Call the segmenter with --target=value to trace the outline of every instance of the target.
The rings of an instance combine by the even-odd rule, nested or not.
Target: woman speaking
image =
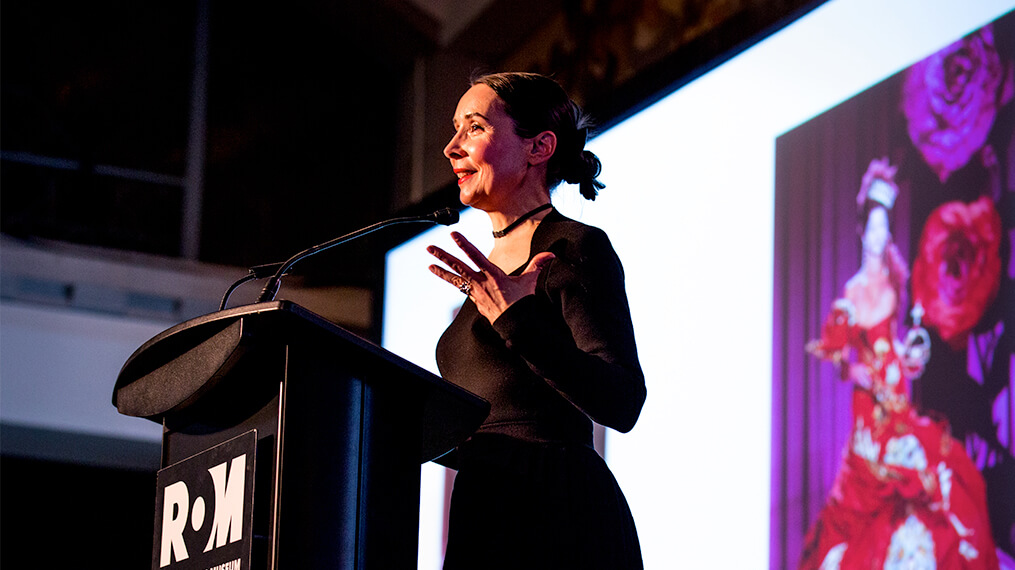
[[[495,238],[493,249],[485,256],[460,234],[452,233],[453,240],[472,264],[433,245],[427,249],[447,268],[433,264],[430,271],[465,293],[465,303],[437,345],[437,363],[444,378],[490,401],[491,413],[475,434],[457,450],[451,460],[458,471],[452,496],[445,568],[642,568],[637,532],[625,498],[611,472],[593,448],[593,421],[625,433],[634,427],[646,397],[625,290],[623,268],[604,231],[561,216],[550,204],[550,191],[562,181],[579,185],[583,197],[592,200],[603,186],[597,179],[601,166],[599,159],[584,147],[587,135],[586,117],[554,80],[537,74],[503,73],[479,77],[461,98],[453,118],[454,133],[444,152],[457,176],[461,203],[488,213]]]

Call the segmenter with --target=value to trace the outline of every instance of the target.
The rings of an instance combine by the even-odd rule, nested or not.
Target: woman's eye
[[[471,124],[469,128],[470,132],[475,132],[484,130],[482,126],[478,124]]]

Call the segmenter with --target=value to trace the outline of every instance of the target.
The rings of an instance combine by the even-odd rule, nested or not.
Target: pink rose
[[[908,70],[903,89],[903,110],[907,120],[909,136],[928,164],[942,182],[946,182],[950,175],[964,166],[983,145],[993,124],[998,109],[1011,94],[1012,74],[1006,70],[994,46],[993,28],[988,25],[914,65]]]

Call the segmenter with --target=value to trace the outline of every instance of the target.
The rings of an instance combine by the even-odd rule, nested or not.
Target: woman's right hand
[[[428,247],[427,251],[449,267],[451,271],[437,265],[430,265],[431,272],[461,290],[473,300],[481,314],[492,323],[512,304],[523,297],[535,293],[537,280],[540,273],[554,258],[553,253],[545,252],[536,254],[519,276],[508,275],[494,264],[463,236],[455,231],[450,234],[454,241],[480,270],[476,271],[458,258],[435,246]]]

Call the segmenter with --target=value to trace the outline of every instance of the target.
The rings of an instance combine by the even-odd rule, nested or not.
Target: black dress
[[[645,386],[637,355],[624,284],[623,270],[605,232],[566,218],[553,210],[543,219],[533,235],[530,256],[549,250],[557,256],[541,273],[535,294],[517,301],[491,325],[469,299],[437,344],[437,363],[444,378],[490,401],[491,414],[473,437],[441,462],[458,469],[452,499],[445,569],[472,568],[642,568],[637,532],[628,505],[611,472],[592,446],[592,420],[626,433],[634,426],[645,398]]]

